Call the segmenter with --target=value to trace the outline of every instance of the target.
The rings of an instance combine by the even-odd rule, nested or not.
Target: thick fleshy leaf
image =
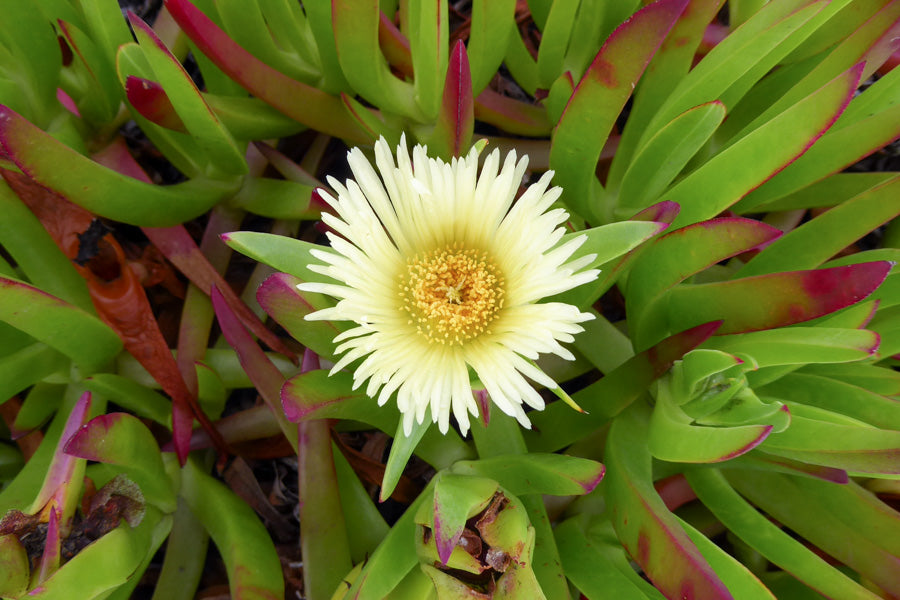
[[[516,100],[493,91],[489,88],[485,88],[475,99],[475,117],[479,120],[497,127],[511,134],[533,137],[548,136],[554,126],[543,107]]]
[[[672,462],[689,463],[708,463],[725,461],[743,454],[758,446],[773,430],[773,424],[752,424],[732,426],[706,426],[693,423],[693,419],[676,405],[668,388],[669,383],[662,380],[656,399],[656,404],[650,422],[647,444],[649,452],[656,458]]]
[[[757,449],[736,458],[727,466],[734,466],[743,468],[758,469],[770,472],[776,472],[815,478],[836,483],[843,484],[849,482],[849,476],[845,470],[812,464],[779,456],[769,454]]]
[[[667,37],[647,67],[634,97],[634,102],[615,156],[611,165],[608,180],[610,188],[617,189],[625,171],[631,164],[635,152],[648,123],[673,90],[693,66],[696,51],[708,24],[713,20],[725,0],[692,0],[690,8],[681,14]],[[681,112],[715,99],[718,95],[711,95],[706,99],[685,106]],[[677,117],[677,113],[670,115],[669,120]],[[660,126],[666,122],[661,120]]]
[[[379,4],[370,0],[333,0],[332,5],[332,17],[337,54],[343,73],[355,92],[374,105],[389,112],[408,117],[420,118],[421,114],[414,101],[414,90],[412,85],[395,77],[391,72],[380,50],[378,36]]]
[[[888,549],[896,546],[893,540],[875,542],[876,537],[892,538],[890,531],[897,531],[897,519],[890,519],[886,512],[878,511],[875,506],[849,494],[836,484],[756,471],[726,472],[729,482],[743,495],[767,513],[816,546],[860,573],[891,595],[900,594],[900,581],[896,577],[900,564],[900,557]],[[838,488],[835,497],[824,500],[834,488]],[[853,509],[853,517],[847,512],[852,505]],[[822,527],[822,522],[827,522],[829,527]]]
[[[188,133],[185,124],[174,108],[166,92],[158,82],[130,75],[126,79],[125,91],[128,101],[143,117],[156,124],[183,133]]]
[[[414,422],[409,437],[405,433],[405,429],[402,423],[398,423],[397,429],[390,449],[379,494],[379,501],[383,502],[392,495],[404,471],[411,456],[424,435],[433,423],[426,421],[421,423]],[[446,563],[443,554],[441,559]]]
[[[643,339],[652,335],[658,337],[658,331],[644,332],[644,314],[653,307],[665,291],[688,277],[721,261],[771,241],[781,235],[780,230],[753,220],[737,218],[722,218],[692,225],[667,233],[646,247],[632,267],[625,293],[629,326],[636,350],[643,350],[652,343]]]
[[[472,93],[472,83],[468,59],[464,45],[459,40],[451,53],[443,90],[443,96],[434,131],[428,147],[438,155],[446,159],[465,155],[469,148],[474,128],[474,101]]]
[[[623,554],[617,542],[615,546],[602,544],[588,538],[582,524],[583,519],[572,518],[554,528],[554,535],[566,575],[578,589],[590,598],[613,598],[621,600],[644,600],[648,597],[638,584],[613,563],[608,554],[615,549]]]
[[[845,598],[849,600],[876,600],[876,596],[830,565],[755,509],[734,491],[719,471],[710,469],[697,469],[685,473],[688,480],[700,499],[726,527],[743,541],[776,565],[787,571],[814,589],[833,598]]]
[[[171,428],[171,402],[159,393],[144,386],[130,378],[110,373],[98,373],[84,380],[85,387],[90,391],[101,394],[105,397],[142,418],[150,419],[164,427]]]
[[[0,319],[71,358],[86,373],[92,373],[106,364],[118,354],[123,344],[116,333],[96,317],[57,298],[23,282],[12,279],[0,278]],[[87,339],[91,340],[90,345],[83,342]]]
[[[605,457],[608,473],[605,483],[612,521],[619,539],[628,552],[658,589],[669,598],[689,596],[708,599],[732,599],[731,594],[706,561],[653,488],[650,455],[646,450],[648,410],[644,405],[634,405],[613,422],[607,441]]]
[[[30,568],[28,555],[16,536],[12,534],[0,535],[0,595],[7,597],[18,597],[26,591],[29,582]]]
[[[81,427],[68,441],[65,446],[66,454],[84,459],[123,466],[131,477],[140,487],[147,500],[156,505],[165,512],[174,512],[176,503],[175,494],[165,469],[160,452],[151,432],[139,419],[127,413],[111,413],[96,417]]]
[[[425,524],[432,528],[440,560],[446,566],[451,553],[459,541],[467,520],[485,509],[491,501],[498,488],[497,482],[489,478],[467,476],[442,471],[435,479],[433,506],[422,505],[417,516],[421,516],[424,510],[426,514]]]
[[[761,449],[769,453],[807,462],[846,470],[850,472],[869,473],[900,474],[900,431],[885,430],[848,423],[846,418],[841,422],[831,422],[801,415],[797,404],[792,409],[792,424],[787,430],[772,435],[761,445]]]
[[[21,170],[39,183],[66,196],[70,200],[99,215],[133,225],[156,227],[168,227],[199,216],[235,191],[240,183],[237,176],[227,180],[195,179],[169,186],[152,185],[117,173],[98,164],[58,141],[29,122],[8,107],[0,106],[0,144],[5,152]]]
[[[636,355],[595,383],[573,394],[573,399],[585,410],[584,414],[575,412],[560,402],[550,404],[544,411],[532,414],[533,430],[522,431],[531,452],[551,452],[561,449],[595,430],[627,407],[644,393],[652,382],[669,370],[673,363],[712,335],[721,323],[714,322],[698,326],[670,337],[655,346]]]
[[[308,269],[308,264],[320,262],[313,257],[310,251],[316,249],[322,249],[319,245],[293,238],[264,233],[245,231],[222,234],[222,240],[232,248],[260,262],[267,264],[275,269],[292,275],[304,281],[311,282],[327,282],[331,279]]]
[[[251,508],[220,482],[203,472],[192,461],[188,461],[183,472],[181,494],[216,544],[227,569],[230,590],[233,597],[248,597],[266,599],[280,599],[284,597],[284,581],[278,556],[270,536]]]
[[[707,141],[725,117],[725,107],[721,102],[713,101],[690,109],[674,119],[640,147],[633,161],[624,174],[618,193],[616,213],[625,218],[646,207],[659,197],[695,154]]]
[[[352,390],[353,379],[351,373],[339,372],[330,377],[326,370],[317,370],[295,376],[289,379],[282,389],[281,394],[284,411],[288,419],[293,422],[318,418],[339,418],[357,420],[373,425],[384,431],[391,433],[395,430],[399,419],[399,412],[393,407],[379,407],[374,399],[369,398],[363,390]]]
[[[859,387],[873,393],[888,396],[900,396],[900,372],[885,367],[865,364],[850,364],[820,365],[810,364],[803,368],[800,372],[804,374],[818,375]]]
[[[846,415],[879,427],[900,431],[900,401],[884,396],[862,387],[820,375],[809,373],[791,373],[758,389],[758,394],[802,403]]]
[[[475,0],[472,4],[472,16],[467,51],[471,56],[471,83],[473,92],[477,94],[487,87],[503,60],[503,56],[509,40],[515,29],[515,0]]]
[[[210,160],[210,167],[214,172],[235,175],[247,174],[248,167],[242,151],[205,101],[186,71],[147,24],[133,13],[129,12],[128,18],[146,58],[158,81],[163,87],[176,112],[181,119],[190,135],[198,141]]]
[[[714,217],[787,166],[810,148],[835,121],[847,106],[858,85],[863,64],[850,69],[716,155],[682,180],[665,194],[665,198],[681,205],[682,209],[675,221],[675,225],[685,225]],[[747,164],[753,164],[753,169],[747,169]]]
[[[346,112],[339,98],[332,96],[313,87],[284,75],[250,54],[236,43],[188,0],[166,0],[165,6],[182,29],[200,49],[208,57],[223,71],[253,94],[288,116],[307,126],[351,142],[360,143],[371,141]]]
[[[67,373],[71,368],[71,358],[42,343],[38,342],[29,344],[0,358],[0,397],[9,398],[38,383],[50,376],[57,373],[61,375]]]
[[[532,452],[528,454],[514,454],[485,458],[475,461],[461,461],[454,464],[451,470],[456,473],[478,475],[498,481],[503,487],[516,496],[532,494],[561,495],[581,495],[589,493],[598,485],[605,473],[605,466],[595,461],[566,455],[537,453]]]
[[[750,276],[779,271],[812,268],[821,264],[848,246],[883,224],[900,215],[900,203],[896,202],[900,189],[900,175],[846,201],[801,225],[767,247],[737,272],[737,276]]]
[[[297,447],[297,430],[285,417],[281,404],[281,389],[285,381],[284,377],[266,356],[241,323],[238,317],[214,284],[210,295],[215,312],[225,338],[229,345],[235,349],[243,369],[248,375],[268,406],[279,425],[282,432],[292,446]]]
[[[565,190],[563,200],[576,212],[584,217],[595,216],[597,211],[595,204],[601,187],[594,174],[602,148],[617,117],[651,58],[687,4],[687,0],[661,0],[642,9],[617,29],[608,39],[577,86],[554,133],[551,151],[551,166],[556,172],[557,180]],[[590,130],[592,135],[584,136],[585,130]]]
[[[276,273],[267,278],[257,291],[257,299],[261,307],[295,339],[321,356],[330,358],[334,357],[334,338],[346,328],[328,321],[307,321],[304,317],[315,311],[333,305],[332,301],[319,294],[299,291],[296,286],[301,280],[285,273]]]
[[[839,363],[863,360],[871,356],[878,347],[879,337],[869,330],[820,327],[792,327],[745,333],[739,336],[718,337],[707,341],[704,347],[717,349],[732,354],[751,356],[758,368],[777,365],[800,365],[812,363]]]
[[[658,337],[714,319],[720,319],[724,322],[717,334],[729,334],[787,326],[825,315],[855,303],[871,294],[883,281],[892,266],[886,261],[832,268],[771,274],[708,284],[680,285],[665,292],[653,306],[645,312],[635,335],[638,348],[651,343]]]
[[[741,600],[777,600],[773,594],[757,577],[748,567],[726,552],[685,520],[679,518],[680,523],[690,538],[697,546],[703,556],[730,590],[737,592],[739,589]]]
[[[27,195],[34,192],[30,180],[18,177],[3,169],[0,174],[9,178],[10,185],[0,183],[0,210],[4,216],[0,223],[0,243],[33,285],[89,312],[93,312],[93,307],[84,281],[35,216],[17,195]]]
[[[347,508],[342,506],[336,476],[330,422],[322,420],[303,422],[297,428],[299,441],[298,460],[298,470],[300,537],[300,548],[304,561],[304,594],[310,598],[325,598],[340,585],[342,577],[352,566],[349,547],[347,525],[344,515]]]

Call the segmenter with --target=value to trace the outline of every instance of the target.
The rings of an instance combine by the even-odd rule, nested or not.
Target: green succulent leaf
[[[252,509],[230,490],[221,483],[199,469],[192,460],[188,460],[183,471],[181,493],[216,545],[225,563],[232,595],[271,599],[284,598],[284,583],[279,558],[269,534]]]
[[[557,179],[565,190],[563,200],[575,212],[585,218],[597,216],[598,209],[596,203],[602,189],[594,174],[598,158],[617,117],[651,58],[687,4],[685,0],[661,0],[644,8],[623,24],[610,36],[575,89],[554,132],[550,160],[551,167],[555,170]],[[587,130],[594,132],[589,137],[582,134]]]
[[[697,469],[685,473],[688,481],[701,500],[729,530],[776,565],[782,568],[812,588],[830,597],[846,598],[850,600],[876,600],[876,596],[839,571],[761,514],[732,488],[720,471],[711,469]]]
[[[507,455],[485,458],[475,461],[461,461],[454,464],[451,470],[455,473],[483,476],[499,482],[506,489],[516,496],[531,494],[564,495],[581,495],[589,493],[596,487],[605,474],[604,465],[591,460],[558,454],[531,453],[523,455]]]
[[[0,278],[0,319],[69,357],[87,373],[96,371],[109,362],[122,349],[122,343],[117,334],[96,317],[53,296],[23,282],[12,279]],[[87,339],[91,340],[90,345],[83,342]]]
[[[732,596],[683,529],[675,516],[667,508],[653,487],[651,471],[651,457],[646,449],[649,414],[645,406],[636,403],[612,423],[607,441],[605,457],[608,473],[605,483],[611,518],[619,540],[655,586],[667,597],[676,597],[689,587],[698,597],[729,600]]]

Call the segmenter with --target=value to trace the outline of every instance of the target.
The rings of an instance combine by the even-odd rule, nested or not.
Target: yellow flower
[[[478,175],[478,150],[449,163],[427,157],[425,147],[415,146],[411,162],[402,138],[395,161],[384,138],[375,143],[377,173],[357,147],[347,155],[355,179],[343,185],[329,177],[337,198],[322,193],[337,215],[323,214],[323,221],[336,233],[328,233],[332,248],[312,252],[321,263],[309,267],[338,283],[303,283],[300,290],[328,294],[340,300],[336,306],[309,314],[308,320],[351,320],[358,325],[334,338],[342,355],[332,373],[362,358],[354,373],[354,388],[369,380],[365,392],[383,406],[395,392],[407,436],[415,421],[421,424],[430,408],[431,418],[446,433],[451,411],[465,435],[469,427],[469,415],[479,415],[470,380],[470,370],[480,380],[495,406],[527,427],[531,427],[522,404],[543,410],[544,400],[526,379],[554,389],[559,386],[533,362],[541,353],[552,353],[569,360],[575,358],[561,343],[571,342],[591,315],[565,303],[539,301],[597,278],[598,270],[585,270],[594,255],[569,260],[586,236],[563,240],[566,211],[551,207],[562,190],[548,187],[553,172],[549,172],[515,199],[527,167],[527,156],[517,162],[514,151],[506,156],[501,169],[499,151],[491,152]]]

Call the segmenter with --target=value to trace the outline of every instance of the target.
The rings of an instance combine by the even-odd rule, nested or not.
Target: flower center
[[[417,255],[408,259],[406,272],[401,276],[400,293],[403,299],[404,307],[411,316],[409,323],[416,325],[417,330],[431,342],[460,345],[486,331],[503,305],[503,278],[485,253],[470,249],[465,250],[455,243],[423,255]]]

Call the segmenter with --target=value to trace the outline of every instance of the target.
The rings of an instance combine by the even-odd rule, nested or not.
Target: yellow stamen
[[[401,275],[400,293],[404,306],[417,330],[431,342],[459,345],[485,332],[503,305],[504,281],[497,268],[485,253],[470,249],[465,249],[457,243],[408,259],[406,272]]]

